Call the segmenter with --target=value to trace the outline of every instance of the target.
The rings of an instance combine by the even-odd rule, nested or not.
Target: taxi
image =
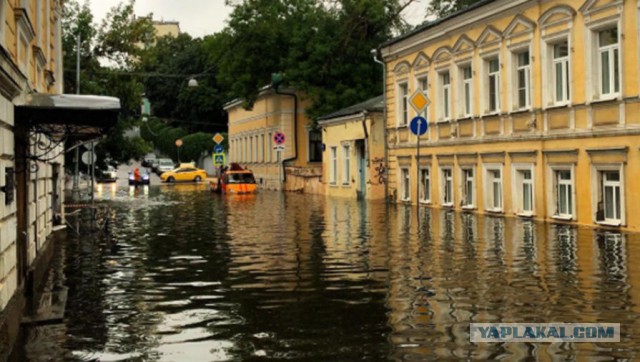
[[[210,181],[210,190],[213,192],[225,194],[253,194],[257,193],[257,184],[252,171],[242,168],[238,163],[232,163],[229,168],[223,171],[217,181]]]
[[[165,172],[160,175],[161,181],[169,183],[180,182],[188,181],[199,182],[206,179],[207,175],[205,170],[197,168],[194,164],[188,163],[183,163],[178,167],[170,171]]]

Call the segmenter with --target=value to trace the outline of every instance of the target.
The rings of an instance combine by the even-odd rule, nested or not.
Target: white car
[[[165,172],[173,170],[175,167],[175,165],[171,159],[169,159],[163,158],[158,161],[157,173],[160,175]]]
[[[117,179],[117,170],[112,166],[107,166],[107,170],[103,171],[101,176],[100,181],[105,182],[115,182]]]

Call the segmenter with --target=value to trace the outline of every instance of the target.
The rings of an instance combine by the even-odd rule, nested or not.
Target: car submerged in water
[[[228,169],[222,170],[221,174],[217,181],[210,181],[210,191],[223,194],[253,194],[257,193],[257,184],[254,176],[251,170],[245,169],[236,163],[232,163]]]
[[[177,168],[170,171],[164,172],[160,175],[161,181],[169,183],[189,181],[198,182],[205,180],[207,177],[206,171],[202,169],[196,168],[193,164],[189,163],[183,163]]]
[[[98,179],[99,182],[105,183],[116,182],[117,180],[117,170],[112,166],[107,166],[107,170],[101,171],[101,175]]]

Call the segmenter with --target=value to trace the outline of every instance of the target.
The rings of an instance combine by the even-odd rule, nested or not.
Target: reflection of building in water
[[[495,0],[482,2],[434,22],[428,22],[383,44],[380,53],[386,65],[389,190],[397,202],[426,203],[439,207],[493,214],[565,221],[578,224],[614,226],[640,230],[640,193],[633,191],[632,181],[640,175],[640,154],[636,152],[639,141],[640,109],[636,100],[640,94],[637,80],[640,71],[637,2],[582,0],[569,0],[564,2]],[[420,89],[424,90],[432,102],[423,112],[430,125],[428,133],[421,137],[423,164],[416,161],[417,138],[407,126],[417,113],[411,106],[411,96]]]

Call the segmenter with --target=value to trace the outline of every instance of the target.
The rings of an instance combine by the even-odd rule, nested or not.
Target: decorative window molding
[[[405,77],[410,73],[411,69],[411,66],[407,61],[403,61],[399,63],[394,67],[393,72],[397,78],[401,78]]]
[[[545,35],[544,32],[547,28],[553,27],[559,25],[572,23],[575,16],[576,12],[572,7],[565,5],[559,5],[549,9],[542,14],[538,20],[539,27],[543,32],[543,36]]]
[[[536,26],[535,22],[526,17],[522,15],[518,14],[514,18],[504,31],[503,36],[508,42],[508,46],[513,39],[523,36],[526,36],[530,41]]]
[[[499,46],[502,40],[502,33],[496,28],[491,25],[485,28],[476,41],[476,46],[479,48],[485,48],[497,45]]]
[[[426,71],[430,65],[431,64],[431,60],[430,59],[427,55],[422,52],[420,52],[413,61],[412,66],[415,71],[418,72]]]
[[[462,34],[456,42],[452,50],[453,55],[457,57],[466,55],[472,53],[475,48],[475,44],[472,39],[465,34]]]
[[[432,57],[433,62],[436,68],[439,68],[448,66],[450,61],[452,60],[452,53],[451,48],[447,46],[443,46],[443,47],[438,48],[434,53]]]
[[[600,4],[604,1],[594,0],[588,0],[578,9],[586,18],[603,11],[613,8],[617,8],[620,13],[622,11],[621,7],[625,1],[621,0],[615,0],[608,3]],[[588,18],[584,20],[589,21]]]

